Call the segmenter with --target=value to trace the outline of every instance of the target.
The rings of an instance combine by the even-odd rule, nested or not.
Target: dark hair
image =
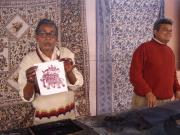
[[[166,18],[161,18],[157,20],[154,24],[153,30],[157,30],[157,32],[160,28],[160,25],[163,24],[168,24],[172,25],[173,23],[174,22],[170,19]]]
[[[47,19],[43,19],[39,21],[37,26],[35,30],[35,33],[37,36],[40,31],[40,27],[43,25],[50,25],[54,27],[55,28],[55,32],[58,37],[58,28],[55,23],[54,21]]]

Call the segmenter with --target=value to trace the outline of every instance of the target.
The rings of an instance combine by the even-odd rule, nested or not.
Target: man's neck
[[[53,49],[52,51],[43,51],[43,54],[50,58],[51,59],[53,53]]]

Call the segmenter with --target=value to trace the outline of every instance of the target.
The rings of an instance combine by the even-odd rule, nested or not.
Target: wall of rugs
[[[152,32],[153,24],[159,17],[164,15],[164,0],[96,0],[97,20],[97,43],[96,41],[97,49],[97,97],[97,114],[109,113],[114,112],[120,112],[129,109],[131,105],[131,101],[133,90],[131,83],[129,81],[129,69],[132,56],[135,49],[143,42],[151,39],[153,35]]]

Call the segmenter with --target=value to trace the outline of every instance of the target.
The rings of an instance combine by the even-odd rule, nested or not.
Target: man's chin
[[[53,51],[53,48],[48,47],[44,47],[40,50],[43,51]]]
[[[166,44],[171,40],[162,40],[161,42],[165,43]]]
[[[171,40],[165,40],[165,43],[167,43]]]

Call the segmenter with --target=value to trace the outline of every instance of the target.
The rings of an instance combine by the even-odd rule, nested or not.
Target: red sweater
[[[177,79],[176,75],[175,62],[175,57],[172,51],[167,45],[158,43],[158,42],[153,39],[154,40],[144,43],[137,48],[133,55],[133,56],[130,69],[130,80],[132,84],[134,87],[134,91],[137,95],[141,96],[145,96],[146,93],[152,91],[153,94],[159,99],[167,99],[172,98],[173,95],[175,91],[180,90],[180,86]]]

